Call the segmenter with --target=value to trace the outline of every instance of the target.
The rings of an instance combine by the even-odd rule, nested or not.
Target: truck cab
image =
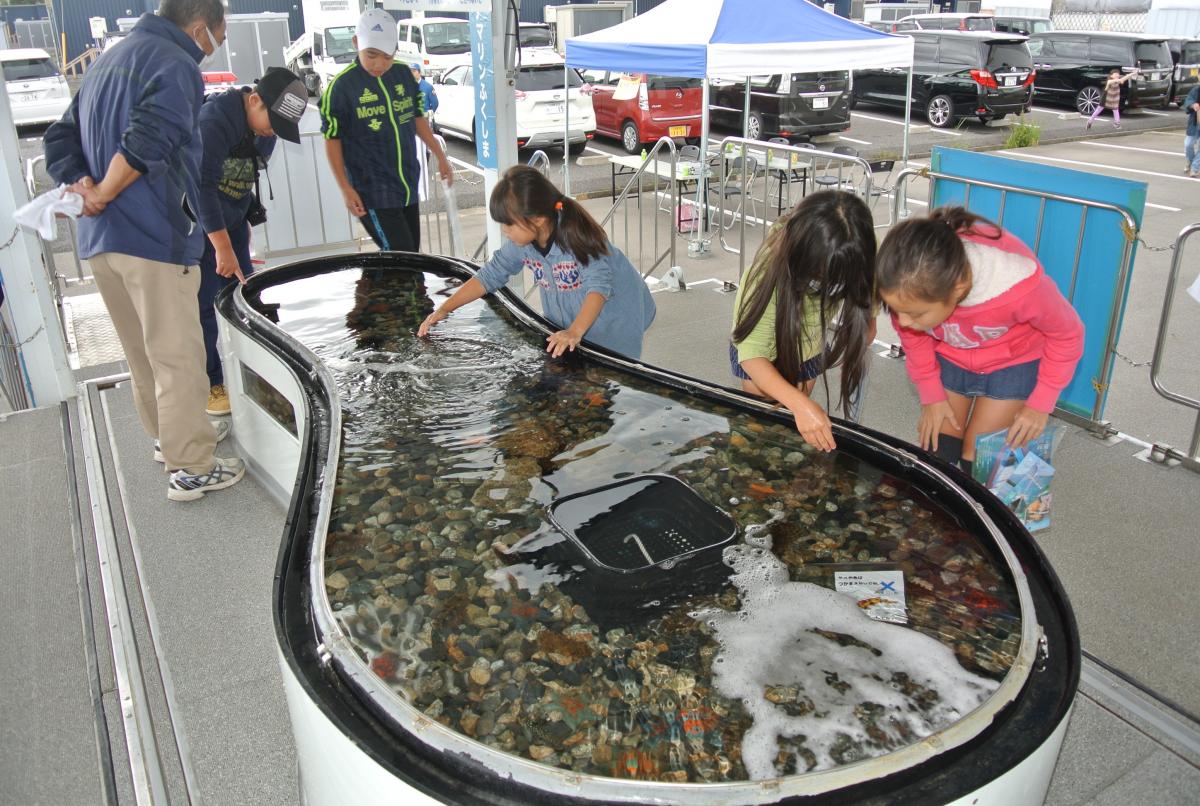
[[[398,40],[396,59],[406,64],[420,64],[424,75],[432,82],[452,67],[471,62],[470,25],[466,19],[446,17],[425,17],[402,20],[397,24]]]
[[[357,55],[353,43],[355,29],[353,24],[306,31],[284,50],[284,59],[288,69],[300,77],[311,95],[318,95],[330,79],[355,60]]]

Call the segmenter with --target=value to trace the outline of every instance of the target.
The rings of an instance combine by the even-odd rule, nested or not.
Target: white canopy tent
[[[703,79],[701,153],[706,153],[709,136],[709,79],[715,77],[746,77],[766,74],[904,67],[908,72],[909,99],[906,104],[902,156],[907,162],[914,41],[909,37],[886,34],[840,17],[804,0],[667,0],[659,6],[619,25],[566,40],[566,66]]]

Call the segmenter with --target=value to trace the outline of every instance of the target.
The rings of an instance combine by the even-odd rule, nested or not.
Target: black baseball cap
[[[255,90],[267,108],[272,128],[276,135],[296,144],[300,144],[300,136],[298,124],[307,107],[308,93],[303,83],[293,72],[281,67],[270,67],[255,85]]]

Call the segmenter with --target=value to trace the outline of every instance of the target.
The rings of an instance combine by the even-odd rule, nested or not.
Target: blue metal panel
[[[1122,217],[1116,213],[1058,201],[1046,202],[1038,256],[1050,276],[1081,317],[1085,327],[1084,352],[1072,382],[1062,393],[1058,406],[1090,419],[1099,393],[1100,404],[1097,418],[1102,415],[1108,388],[1096,388],[1102,378],[1108,377],[1114,356],[1109,356],[1105,367],[1105,346],[1109,338],[1109,323],[1114,307],[1118,310],[1113,343],[1119,334],[1136,252],[1131,253],[1129,273],[1121,284],[1120,271],[1126,243]],[[1117,205],[1126,209],[1141,228],[1147,189],[1144,183],[939,146],[934,148],[931,163],[932,171],[972,179]],[[1037,239],[1040,199],[1009,192],[1004,201],[1003,226],[1032,248]],[[974,213],[998,221],[1001,203],[1000,190],[971,187],[968,206]],[[967,186],[950,180],[938,180],[933,205],[962,204]],[[1078,271],[1074,271],[1078,247]],[[1077,238],[1082,222],[1083,234]]]
[[[60,0],[54,4],[55,24],[60,35],[65,32],[67,38],[68,60],[74,59],[93,44],[90,28],[88,20],[92,17],[105,17],[108,30],[117,30],[116,19],[123,17],[139,17],[144,13],[156,11],[158,4],[157,0],[73,0],[67,3]]]
[[[293,41],[304,32],[303,14],[299,0],[228,0],[228,13],[240,14],[270,12],[277,13],[287,13],[289,17],[289,38]]]

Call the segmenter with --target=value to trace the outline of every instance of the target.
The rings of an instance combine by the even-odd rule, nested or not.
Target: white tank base
[[[350,803],[360,806],[396,806],[435,806],[441,802],[406,784],[374,761],[332,723],[306,693],[284,658],[279,656],[297,752],[302,803],[308,806],[339,806]],[[1044,801],[1064,738],[1070,716],[1069,712],[1048,739],[1022,762],[1002,776],[952,802],[950,806],[1011,806],[1015,804],[1039,804]]]

